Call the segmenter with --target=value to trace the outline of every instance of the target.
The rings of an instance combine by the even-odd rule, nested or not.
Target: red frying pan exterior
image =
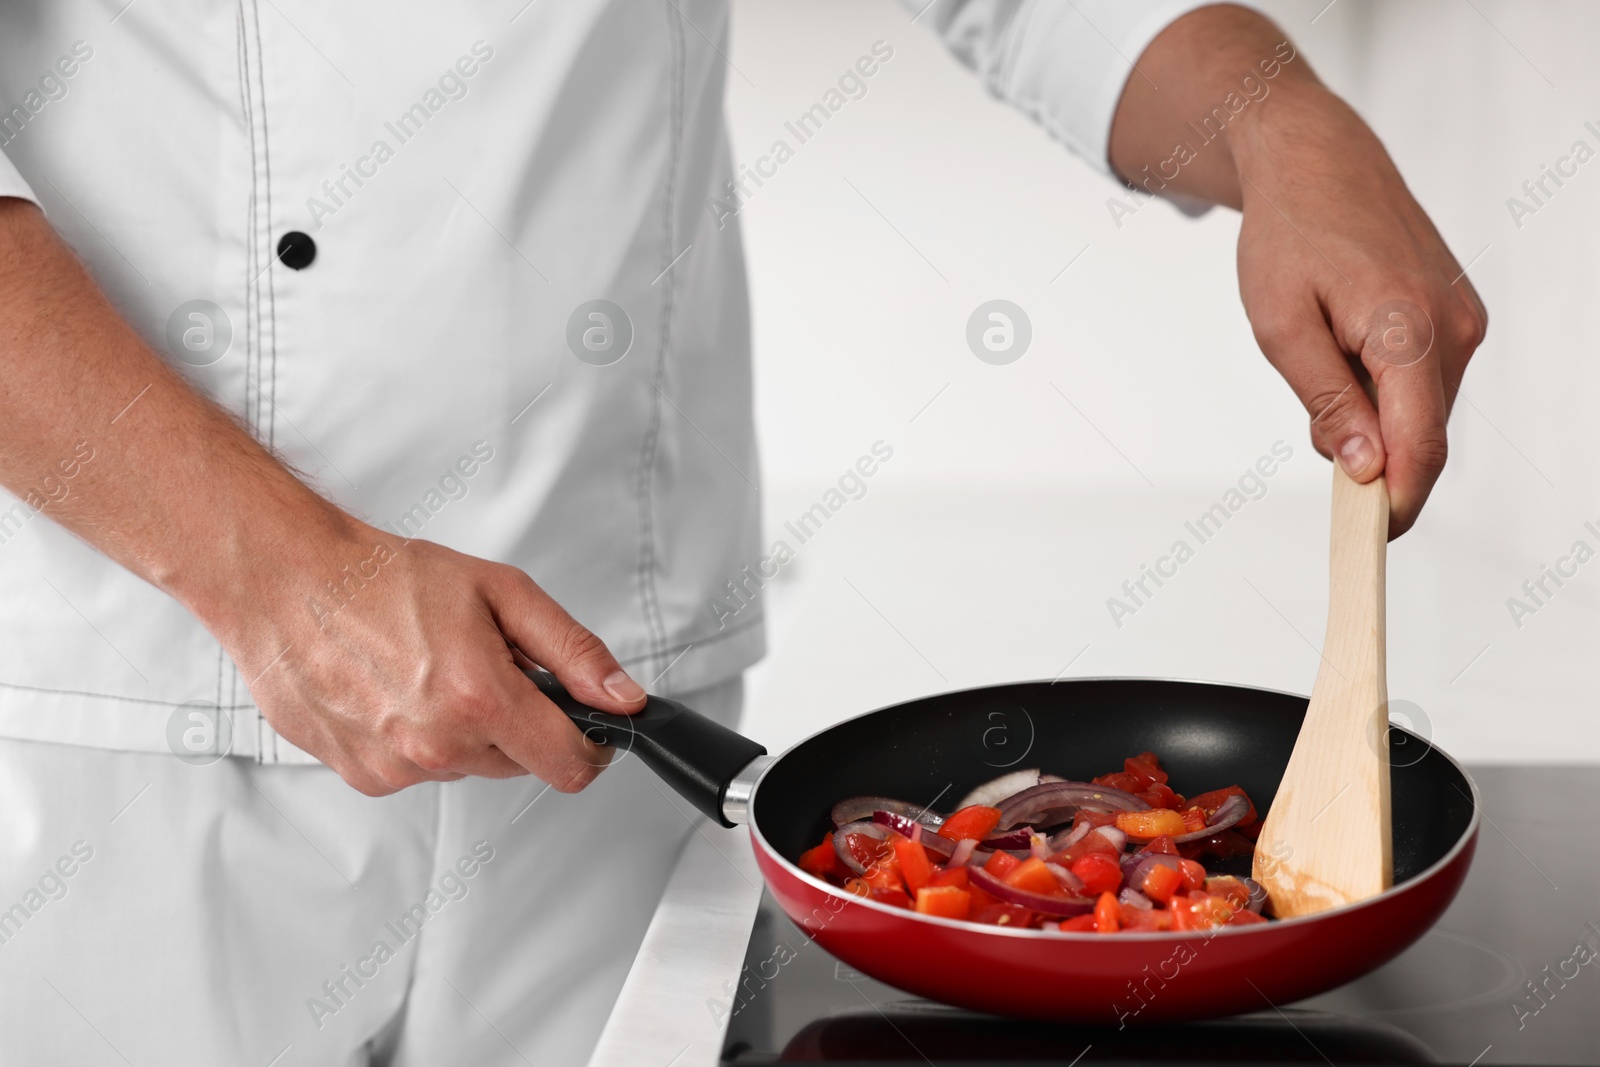
[[[862,795],[892,796],[947,811],[968,790],[1007,771],[1034,767],[1080,781],[1117,767],[1129,754],[1156,752],[1177,790],[1192,793],[1238,783],[1263,813],[1270,807],[1305,713],[1305,697],[1238,686],[1148,679],[1080,679],[1012,684],[929,696],[839,722],[769,761],[756,743],[669,700],[652,697],[644,712],[625,719],[578,706],[549,676],[535,675],[535,681],[577,724],[611,744],[628,748],[701,811],[728,826],[748,818],[757,860],[781,908],[826,950],[865,974],[914,994],[974,1010],[1039,1019],[1126,1026],[1264,1010],[1328,990],[1382,965],[1420,937],[1450,905],[1471,863],[1480,823],[1476,790],[1461,768],[1422,737],[1394,728],[1387,743],[1393,818],[1394,887],[1371,900],[1304,918],[1210,931],[1100,934],[1008,929],[925,916],[850,895],[799,870],[792,860],[831,830],[830,809],[840,799]]]
[[[808,875],[772,850],[754,827],[752,839],[758,863],[772,893],[786,914],[830,953],[865,974],[919,996],[978,1011],[1044,1020],[1119,1026],[1184,1020],[1263,1010],[1324,992],[1378,967],[1417,940],[1450,905],[1466,874],[1476,845],[1476,825],[1457,850],[1430,871],[1368,902],[1307,918],[1200,933],[1090,934],[998,929],[920,915],[844,893]]]

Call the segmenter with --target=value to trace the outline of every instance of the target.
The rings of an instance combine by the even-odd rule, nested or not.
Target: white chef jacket
[[[254,0],[11,0],[0,7],[0,194],[36,199],[122,313],[202,391],[230,410],[337,504],[369,522],[523,568],[658,692],[701,688],[737,674],[764,650],[760,609],[729,616],[711,603],[761,555],[745,274],[722,104],[728,53],[728,0],[565,0],[481,2]],[[119,427],[88,422],[77,447],[20,496],[0,499],[0,736],[162,752],[175,709],[197,700],[229,711],[235,752],[269,762],[311,759],[274,735],[223,649],[183,607],[49,521],[50,501],[72,492],[71,472],[116,448]],[[906,0],[986,84],[1095,165],[1104,167],[1110,122],[1133,58],[1193,0]]]

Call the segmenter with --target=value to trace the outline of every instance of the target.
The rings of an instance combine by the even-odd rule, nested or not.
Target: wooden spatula
[[[1376,895],[1391,886],[1392,867],[1385,642],[1385,566],[1389,501],[1384,477],[1364,485],[1354,482],[1335,462],[1332,505],[1329,613],[1321,664],[1298,739],[1259,837],[1252,873],[1267,891],[1272,912],[1281,918],[1308,915]]]

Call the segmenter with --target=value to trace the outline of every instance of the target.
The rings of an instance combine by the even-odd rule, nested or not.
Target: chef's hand
[[[555,674],[578,700],[604,711],[627,714],[643,709],[646,693],[621,667],[603,642],[571,617],[523,572],[418,540],[406,541],[351,519],[348,533],[319,551],[309,595],[302,590],[260,601],[250,623],[237,629],[228,650],[253,681],[250,688],[264,716],[283,737],[322,760],[367,796],[384,795],[424,781],[452,781],[468,775],[501,778],[533,773],[562,792],[580,791],[607,765],[612,749],[594,744],[533,685],[520,668],[537,664]]]
[[[1237,260],[1241,295],[1259,345],[1307,409],[1313,445],[1362,483],[1385,473],[1391,502],[1391,538],[1411,527],[1447,460],[1446,422],[1467,364],[1487,328],[1487,314],[1470,281],[1406,186],[1377,137],[1348,106],[1321,85],[1278,27],[1249,9],[1219,5],[1198,10],[1174,22],[1146,49],[1119,105],[1112,136],[1111,160],[1120,173],[1139,185],[1153,174],[1150,190],[1243,208]],[[1229,120],[1221,137],[1203,145],[1187,122],[1220,107]],[[1176,167],[1171,163],[1180,142],[1194,148],[1193,159]],[[1226,101],[1249,101],[1232,116]]]
[[[580,789],[600,772],[611,750],[595,746],[523,675],[518,665],[536,662],[554,673],[579,700],[605,711],[629,714],[643,709],[644,691],[623,673],[611,653],[521,572],[420,541],[405,541],[357,521],[309,489],[226,413],[181,379],[115,310],[32,202],[0,196],[0,485],[25,495],[58,457],[74,455],[85,427],[96,427],[94,463],[83,466],[70,493],[49,503],[49,517],[182,603],[218,638],[240,668],[264,715],[285,738],[331,766],[363,793],[382,795],[425,780],[534,773],[564,792]]]

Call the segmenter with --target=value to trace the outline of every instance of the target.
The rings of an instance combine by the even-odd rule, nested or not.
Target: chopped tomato
[[[970,894],[965,890],[955,886],[927,886],[916,891],[915,910],[919,913],[933,915],[947,918],[964,919],[968,917],[970,906]]]
[[[1004,878],[1006,884],[1026,891],[1043,894],[1057,894],[1061,892],[1060,885],[1041,859],[1031,858],[1023,862]]]
[[[1243,908],[1235,909],[1232,916],[1228,921],[1228,925],[1248,925],[1268,922],[1265,918],[1259,914]]]
[[[1183,883],[1182,877],[1178,871],[1165,865],[1156,865],[1146,875],[1142,892],[1152,900],[1162,903],[1168,902]]]
[[[1000,926],[1008,926],[1018,928],[1026,928],[1033,923],[1034,914],[1030,909],[1012,903],[997,902],[981,907],[974,907],[968,916],[972,921]]]
[[[1207,875],[1204,867],[1196,861],[1182,858],[1179,862],[1179,872],[1181,876],[1184,888],[1191,891],[1199,890],[1204,886]]]
[[[1257,813],[1247,794],[1237,784],[1201,794],[1191,799],[1191,804],[1202,809],[1209,816],[1214,815],[1218,808],[1231,796],[1242,796],[1250,806],[1245,818],[1238,825],[1242,827],[1254,824],[1257,820]]]
[[[1236,910],[1225,900],[1197,890],[1189,894],[1189,906],[1198,928],[1205,928],[1229,924]]]
[[[1120,920],[1124,929],[1137,930],[1165,930],[1171,928],[1171,913],[1163,908],[1141,908],[1124,904],[1120,904]]]
[[[1175,836],[1186,832],[1184,820],[1177,812],[1162,808],[1156,808],[1146,811],[1121,812],[1116,817],[1116,827],[1132,838],[1138,840],[1149,840],[1162,835]]]
[[[1200,807],[1192,806],[1180,812],[1185,828],[1185,833],[1194,833],[1205,829],[1207,825],[1207,815]]]
[[[1109,812],[1080,810],[1074,815],[1072,829],[1076,830],[1080,825],[1086,823],[1095,828],[1114,825],[1117,812]]]
[[[890,839],[906,886],[912,894],[916,894],[928,884],[933,875],[933,866],[921,844],[899,834],[893,834]]]
[[[1110,892],[1104,892],[1099,897],[1094,909],[1095,929],[1100,933],[1113,933],[1120,929],[1120,905],[1115,895]]]
[[[870,890],[868,895],[872,900],[909,910],[913,908],[912,898],[901,889],[897,887],[879,887],[873,886]]]
[[[1021,862],[1006,852],[996,851],[984,865],[984,869],[1002,880],[1019,866]]]
[[[975,839],[980,840],[995,829],[998,825],[1001,814],[999,809],[982,805],[971,805],[954,813],[945,820],[938,831],[939,835],[952,840]]]
[[[846,836],[847,847],[853,857],[866,869],[861,877],[868,885],[877,888],[903,890],[903,880],[895,850],[889,842],[875,839],[863,834],[852,833]]]
[[[971,909],[974,914],[987,907],[1002,902],[981,888],[969,883],[967,887],[971,896]]]
[[[1122,874],[1119,862],[1111,856],[1099,853],[1082,856],[1070,866],[1071,872],[1084,883],[1086,895],[1095,896],[1107,892],[1114,892],[1121,886]]]
[[[1140,852],[1145,853],[1153,853],[1173,855],[1178,855],[1178,850],[1171,837],[1167,835],[1159,835],[1151,840]]]
[[[862,897],[870,897],[870,888],[861,878],[851,877],[844,884],[843,888],[845,892]]]
[[[1062,921],[1059,925],[1059,929],[1063,932],[1094,932],[1097,927],[1097,921],[1094,913],[1086,913]]]
[[[1231,876],[1207,877],[1204,886],[1205,891],[1212,896],[1224,899],[1232,906],[1239,909],[1245,908],[1249,900],[1249,890],[1238,878]]]
[[[1187,896],[1181,893],[1174,893],[1167,905],[1170,916],[1170,928],[1175,931],[1194,930],[1197,926]]]
[[[1154,808],[1180,809],[1185,802],[1183,795],[1177,793],[1164,783],[1156,783],[1135,794]]]
[[[1168,775],[1160,766],[1159,760],[1152,752],[1144,752],[1137,756],[1124,759],[1124,772],[1143,779],[1149,784],[1165,784],[1168,780]]]
[[[1092,779],[1093,784],[1107,787],[1130,793],[1137,793],[1145,789],[1150,784],[1147,780],[1137,775],[1124,772],[1115,772]]]
[[[1120,855],[1120,849],[1098,830],[1092,830],[1077,842],[1052,857],[1052,861],[1068,868],[1082,856],[1099,853],[1114,856]]]
[[[970,889],[970,882],[968,870],[964,867],[949,869],[935,868],[927,884],[934,887],[947,886],[953,886],[965,890]]]
[[[827,879],[832,878],[841,879],[849,877],[850,872],[839,859],[834,847],[831,833],[825,835],[820,844],[802,854],[799,860],[799,865],[803,871],[817,877]]]

